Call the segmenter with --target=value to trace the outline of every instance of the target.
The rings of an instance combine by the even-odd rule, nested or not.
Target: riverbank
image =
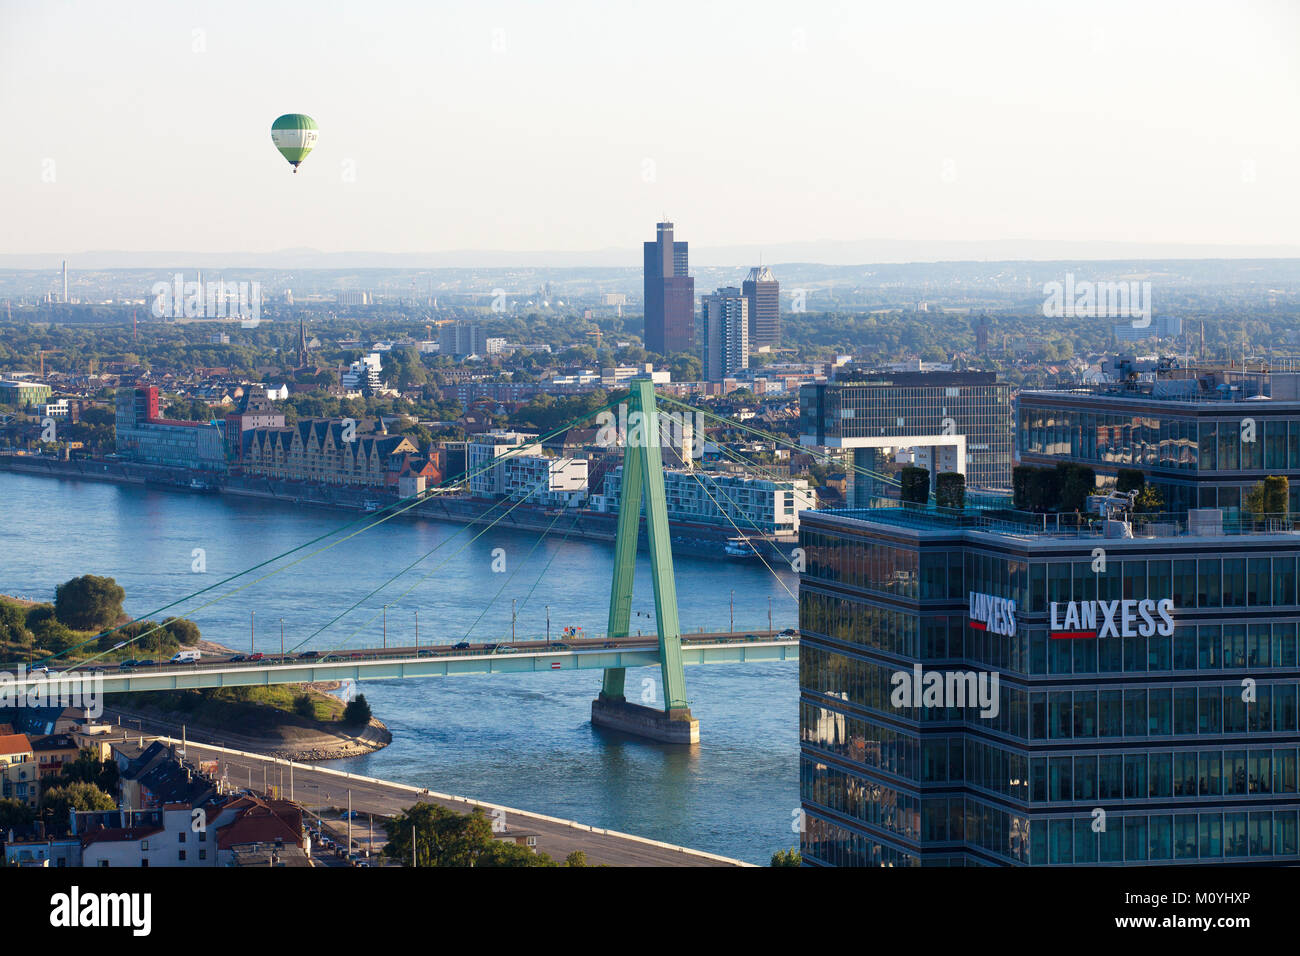
[[[391,517],[401,519],[424,519],[469,525],[484,525],[497,518],[496,527],[535,534],[549,531],[560,537],[612,543],[616,538],[617,514],[580,510],[562,514],[527,504],[508,506],[456,494],[435,495]],[[399,499],[394,493],[372,488],[357,488],[227,474],[216,488],[207,487],[204,492],[283,503],[295,507],[308,506],[362,514],[395,504]],[[190,479],[199,474],[185,469],[143,465],[128,462],[79,459],[65,460],[37,456],[4,454],[0,456],[0,470],[40,476],[154,487],[182,494],[195,494],[189,487]],[[736,528],[670,521],[672,550],[677,553],[734,561],[758,560],[728,557],[724,550],[728,539],[737,536]],[[747,533],[750,541],[769,562],[780,560],[788,564],[797,540]],[[640,536],[642,547],[647,546],[647,534],[643,520]]]
[[[392,733],[373,715],[365,727],[350,728],[336,721],[313,721],[281,709],[253,702],[221,701],[225,715],[218,726],[202,721],[202,714],[145,706],[139,701],[146,693],[156,697],[163,692],[142,692],[138,695],[112,695],[106,698],[105,715],[108,719],[140,727],[144,732],[159,735],[177,735],[183,732],[193,741],[235,748],[280,759],[319,761],[342,759],[374,753],[392,743]],[[338,681],[297,684],[306,693],[329,699],[332,704],[342,707],[333,694],[341,686]],[[205,655],[227,656],[237,652],[219,643],[201,637],[196,646]],[[130,705],[115,707],[113,701],[129,697]],[[248,712],[241,721],[240,708]]]
[[[133,704],[127,707],[113,705],[116,694],[105,699],[104,718],[130,729],[137,728],[149,735],[184,737],[192,741],[234,748],[274,758],[318,762],[362,756],[381,750],[392,742],[392,734],[382,722],[372,717],[368,725],[354,729],[340,727],[336,730],[326,730],[287,713],[272,728],[263,730],[252,736],[240,733],[238,726],[212,727],[186,719],[186,715]]]

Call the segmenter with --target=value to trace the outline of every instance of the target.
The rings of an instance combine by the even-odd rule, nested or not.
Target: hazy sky
[[[0,0],[0,223],[0,253],[125,250],[266,251],[307,246],[325,251],[584,250],[636,246],[666,213],[695,247],[752,242],[865,239],[1051,239],[1295,244],[1300,222],[1300,2],[842,2],[505,2],[309,2],[19,2]],[[270,143],[269,124],[283,112],[306,112],[318,120],[321,142],[295,177]]]

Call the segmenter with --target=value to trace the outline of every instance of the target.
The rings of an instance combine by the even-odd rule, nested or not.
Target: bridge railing
[[[577,638],[561,635],[550,638],[500,639],[477,642],[471,648],[457,648],[452,644],[437,643],[421,644],[417,650],[414,645],[397,645],[385,648],[364,648],[321,651],[317,657],[304,657],[298,654],[265,653],[260,660],[222,661],[209,660],[173,664],[169,661],[158,661],[123,669],[116,662],[79,664],[63,670],[49,670],[52,677],[62,674],[87,675],[97,673],[123,675],[182,671],[187,673],[236,668],[258,669],[273,666],[308,667],[324,663],[337,664],[376,661],[398,661],[415,659],[502,656],[511,653],[537,653],[573,651],[598,651],[623,648],[635,648],[657,644],[657,632],[612,639],[603,634]],[[734,631],[706,631],[702,629],[682,633],[683,643],[743,643],[796,638],[781,632],[795,629],[789,628],[769,631],[765,624],[761,627],[738,629]],[[0,669],[12,674],[25,663],[0,664]],[[486,646],[496,645],[498,650],[488,651]],[[552,647],[558,644],[567,645],[563,650]],[[511,649],[503,653],[501,647]],[[406,649],[414,653],[402,654]]]

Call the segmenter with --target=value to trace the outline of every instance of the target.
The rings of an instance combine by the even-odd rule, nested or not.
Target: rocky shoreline
[[[322,732],[287,724],[285,728],[298,732],[277,738],[270,736],[250,737],[199,724],[176,720],[174,714],[143,708],[127,709],[105,705],[103,718],[118,724],[127,730],[138,728],[147,735],[168,736],[250,752],[276,758],[307,762],[317,762],[360,756],[377,751],[391,743],[392,735],[385,725],[374,717],[359,733]]]

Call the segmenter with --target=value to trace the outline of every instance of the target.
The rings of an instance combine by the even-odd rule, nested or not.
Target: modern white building
[[[604,388],[623,386],[635,377],[649,376],[654,384],[668,384],[671,380],[671,373],[667,370],[655,371],[651,362],[643,365],[618,366],[603,368],[600,375],[600,384]]]
[[[70,413],[70,407],[68,399],[62,397],[61,399],[53,400],[37,406],[37,414],[42,418],[66,419]]]
[[[341,385],[349,391],[359,390],[364,386],[374,390],[382,388],[382,357],[380,353],[372,351],[357,362],[351,364],[348,369],[340,378]]]
[[[752,476],[671,469],[663,472],[669,520],[718,525],[744,534],[757,533],[788,535],[798,532],[798,512],[816,507],[816,494],[805,479],[775,480]],[[602,495],[592,499],[596,510],[617,512],[621,493],[622,466],[618,466],[606,474]]]
[[[476,497],[497,498],[505,494],[505,474],[504,463],[496,460],[509,453],[513,452],[519,455],[539,454],[541,450],[536,434],[493,430],[474,437],[466,442],[466,470],[469,476],[470,494]]]
[[[578,458],[561,458],[538,455],[526,455],[502,460],[505,497],[547,507],[576,507],[584,503],[588,495],[588,460]]]

